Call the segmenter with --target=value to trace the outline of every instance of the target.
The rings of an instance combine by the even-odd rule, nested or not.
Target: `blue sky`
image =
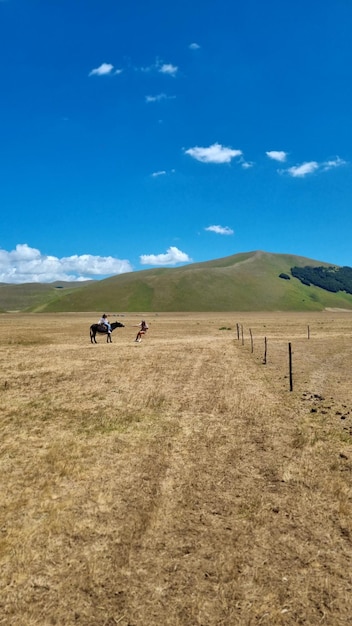
[[[338,265],[352,265],[352,123],[352,4],[350,0],[245,0],[180,0],[176,3],[157,0],[0,0],[0,204],[2,217],[0,235],[0,282],[16,283],[38,281],[97,279],[124,272],[204,261],[253,250],[300,255]]]

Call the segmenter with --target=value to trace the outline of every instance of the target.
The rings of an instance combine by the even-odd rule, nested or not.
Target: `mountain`
[[[31,302],[28,294],[26,306],[24,293],[21,307],[10,307],[35,312],[81,312],[85,311],[130,312],[253,311],[318,311],[330,307],[352,310],[352,295],[344,292],[333,293],[316,286],[303,284],[299,279],[292,276],[291,267],[331,267],[328,263],[292,255],[255,251],[230,256],[210,261],[174,268],[158,268],[123,274],[99,281],[91,281],[86,285],[79,284],[61,289],[51,287],[46,294],[42,293],[40,302]],[[2,286],[0,286],[0,307],[9,310],[9,306],[2,297]],[[15,286],[30,290],[28,286]]]

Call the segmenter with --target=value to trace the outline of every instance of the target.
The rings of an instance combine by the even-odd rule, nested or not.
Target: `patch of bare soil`
[[[91,346],[83,335],[87,320],[82,316],[62,321],[61,330],[52,334],[51,316],[41,318],[41,343],[34,344],[36,335],[24,331],[29,320],[24,317],[22,343],[12,344],[5,323],[0,330],[0,364],[11,363],[11,377],[4,366],[1,371],[1,473],[4,479],[0,500],[0,565],[1,569],[0,624],[23,625],[146,626],[315,625],[320,623],[338,626],[351,623],[352,608],[351,435],[352,402],[349,380],[351,326],[349,320],[334,322],[321,316],[310,319],[311,339],[305,338],[307,320],[297,316],[242,316],[245,341],[237,340],[235,323],[229,314],[213,316],[169,316],[148,320],[151,328],[141,344],[134,344],[133,318],[114,337],[112,345]],[[294,346],[294,391],[288,391],[287,340]],[[263,335],[268,336],[268,365],[262,365]],[[254,332],[254,351],[250,350],[248,327]]]

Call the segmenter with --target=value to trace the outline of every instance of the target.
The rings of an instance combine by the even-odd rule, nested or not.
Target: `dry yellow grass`
[[[141,345],[133,342],[140,317],[129,313],[123,320],[127,327],[114,331],[111,346],[98,336],[98,345],[90,345],[89,328],[96,314],[0,316],[1,471],[0,518],[0,624],[8,626],[161,626],[344,625],[352,623],[352,444],[352,391],[351,386],[352,314],[328,312],[318,314],[167,314],[147,316],[150,328]],[[291,341],[293,352],[293,391],[289,392],[287,342]],[[244,326],[244,344],[237,339],[236,322]],[[265,335],[268,340],[267,365],[262,364]],[[255,346],[252,354],[248,329],[252,330]]]

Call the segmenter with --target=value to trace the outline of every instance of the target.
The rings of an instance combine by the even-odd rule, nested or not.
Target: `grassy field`
[[[352,623],[352,397],[351,374],[352,350],[352,313],[327,311],[319,313],[148,314],[149,331],[140,344],[133,342],[141,316],[131,313],[120,319],[126,327],[114,331],[112,345],[99,336],[97,345],[90,344],[89,327],[99,314],[0,315],[0,462],[2,486],[0,492],[0,624],[5,626],[250,626],[313,625],[343,626]],[[288,341],[293,349],[293,391],[289,390]],[[263,365],[264,337],[267,341],[267,364]],[[243,337],[237,338],[237,323],[243,327]]]

